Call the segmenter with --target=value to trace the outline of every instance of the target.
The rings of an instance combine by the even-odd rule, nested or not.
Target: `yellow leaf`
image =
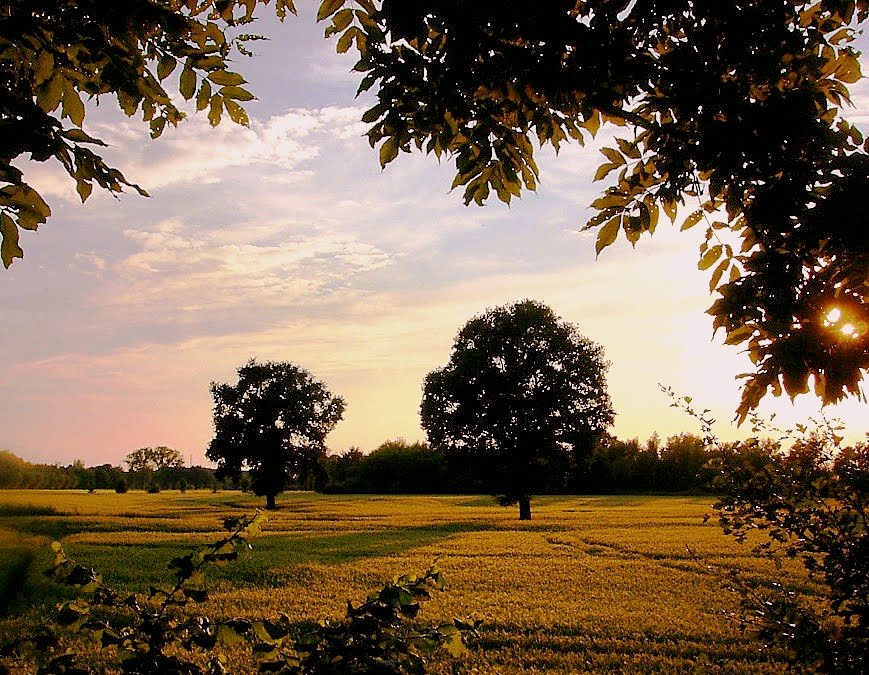
[[[621,219],[620,215],[612,218],[599,230],[595,247],[597,256],[607,246],[611,244],[616,240]]]
[[[610,163],[604,163],[598,167],[593,179],[594,181],[598,181],[604,178],[612,171],[618,168],[620,166],[618,164]]]
[[[698,223],[703,217],[704,213],[700,208],[688,216],[683,223],[680,229],[682,231],[686,230],[692,227]]]
[[[379,155],[380,163],[382,168],[397,157],[399,150],[397,139],[394,137],[389,137],[380,148]]]
[[[249,126],[249,118],[243,107],[231,99],[224,99],[224,105],[226,110],[233,122],[240,125],[245,126]]]
[[[62,117],[67,117],[77,126],[81,127],[85,114],[85,109],[78,92],[69,80],[64,80]]]
[[[0,257],[6,269],[11,265],[14,258],[23,258],[23,251],[18,243],[19,237],[18,229],[13,219],[4,213],[0,215],[0,235],[2,235],[2,244],[0,244]]]
[[[754,331],[751,326],[742,326],[729,332],[728,333],[724,344],[732,345],[736,345],[748,339],[752,336]]]
[[[344,4],[346,0],[323,0],[318,10],[317,17],[317,21],[322,21],[324,20],[339,10]]]
[[[722,245],[716,245],[707,250],[703,255],[698,263],[698,269],[705,270],[715,263],[721,255],[722,251]]]
[[[616,150],[612,148],[604,147],[599,151],[613,163],[617,166],[621,165],[626,164],[625,158]]]
[[[185,100],[189,100],[193,97],[196,90],[197,77],[192,68],[187,65],[182,71],[179,82],[179,91]]]

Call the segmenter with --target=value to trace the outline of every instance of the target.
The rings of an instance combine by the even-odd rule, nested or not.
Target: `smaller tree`
[[[164,446],[159,446],[155,447],[143,447],[133,451],[128,454],[125,459],[129,471],[133,472],[148,471],[158,471],[165,468],[179,468],[183,466],[184,462],[181,453],[177,450]]]
[[[426,375],[421,410],[421,423],[433,448],[477,464],[486,474],[486,481],[495,493],[503,495],[503,504],[519,503],[520,519],[531,519],[530,494],[553,484],[553,474],[565,475],[573,457],[591,450],[596,439],[612,424],[614,414],[607,391],[605,375],[608,365],[601,347],[580,334],[576,327],[559,319],[550,308],[538,302],[528,300],[496,308],[471,319],[456,336],[449,364]]]
[[[343,416],[345,402],[341,397],[335,396],[306,370],[288,362],[272,362],[258,363],[253,359],[238,369],[238,381],[235,385],[213,382],[210,389],[214,400],[213,420],[215,435],[207,450],[207,457],[218,464],[217,477],[240,478],[244,466],[248,468],[255,494],[266,496],[266,508],[275,509],[275,496],[283,491],[289,481],[298,479],[311,469],[325,453],[325,438]]]

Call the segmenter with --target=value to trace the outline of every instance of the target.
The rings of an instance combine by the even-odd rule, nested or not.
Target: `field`
[[[210,576],[211,598],[202,609],[213,616],[273,617],[282,612],[297,620],[342,616],[348,599],[358,602],[385,581],[401,573],[424,571],[436,558],[450,585],[424,606],[419,619],[434,622],[455,617],[483,620],[480,638],[472,642],[470,655],[457,662],[444,655],[433,663],[433,672],[487,673],[676,672],[786,672],[780,654],[761,649],[726,613],[736,610],[737,597],[725,587],[726,570],[736,566],[761,579],[782,574],[724,536],[713,522],[702,523],[711,499],[690,497],[543,497],[532,500],[533,521],[519,522],[515,508],[500,508],[488,497],[323,496],[305,492],[282,495],[261,536],[239,561]],[[48,558],[44,545],[57,537],[73,559],[100,570],[108,583],[139,591],[168,579],[164,564],[173,556],[216,538],[223,517],[254,512],[262,499],[233,492],[98,493],[0,491],[0,598],[7,613],[25,611],[24,618],[6,618],[0,626],[0,638],[50,611],[54,591],[37,572]],[[242,673],[244,660],[240,656],[233,668]]]

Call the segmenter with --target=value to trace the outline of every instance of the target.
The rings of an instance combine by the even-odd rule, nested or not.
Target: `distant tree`
[[[529,300],[495,308],[471,319],[457,334],[448,365],[426,375],[421,410],[421,423],[433,448],[486,465],[491,490],[503,495],[505,504],[519,502],[519,519],[531,519],[530,495],[548,482],[550,473],[564,471],[571,454],[587,447],[612,424],[614,415],[607,389],[605,376],[608,365],[601,347],[580,334],[576,327],[559,319],[550,308],[538,302]]]
[[[151,471],[153,472],[168,468],[181,468],[184,464],[183,457],[179,451],[165,446],[158,446],[156,447],[142,447],[131,452],[126,456],[125,461],[129,471],[134,472]]]
[[[289,481],[298,480],[314,466],[325,452],[325,438],[343,416],[345,401],[335,396],[306,370],[288,362],[270,362],[258,363],[253,359],[238,369],[238,381],[235,385],[213,382],[210,390],[214,399],[213,419],[215,434],[205,455],[218,464],[217,477],[241,478],[243,467],[248,467],[254,493],[266,496],[267,509],[275,509],[275,496],[284,490]]]

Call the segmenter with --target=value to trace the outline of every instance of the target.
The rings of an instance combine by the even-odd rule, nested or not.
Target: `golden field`
[[[501,508],[486,496],[335,496],[290,492],[278,498],[279,510],[270,513],[263,533],[239,561],[212,575],[210,600],[198,609],[213,616],[269,617],[284,613],[297,620],[342,616],[348,599],[356,601],[400,573],[423,571],[435,560],[448,579],[448,589],[424,605],[419,620],[433,622],[454,617],[483,620],[479,639],[471,641],[471,654],[457,661],[445,655],[434,659],[433,673],[728,672],[787,672],[780,654],[762,649],[728,614],[736,610],[738,597],[726,588],[726,571],[737,566],[751,576],[770,579],[785,574],[722,535],[713,519],[704,524],[703,515],[710,512],[711,498],[626,496],[600,497],[542,497],[532,500],[533,521],[519,522],[516,508]],[[234,492],[88,493],[44,491],[0,491],[0,551],[11,555],[59,537],[71,558],[102,571],[107,583],[138,590],[167,578],[164,564],[173,556],[219,537],[221,518],[255,511],[262,499]],[[15,599],[16,611],[25,611],[23,619],[6,618],[6,632],[51,610],[39,607],[39,595]],[[798,566],[786,571],[795,584],[805,583]],[[232,666],[243,673],[247,660],[238,655]],[[43,558],[35,554],[32,568]]]

